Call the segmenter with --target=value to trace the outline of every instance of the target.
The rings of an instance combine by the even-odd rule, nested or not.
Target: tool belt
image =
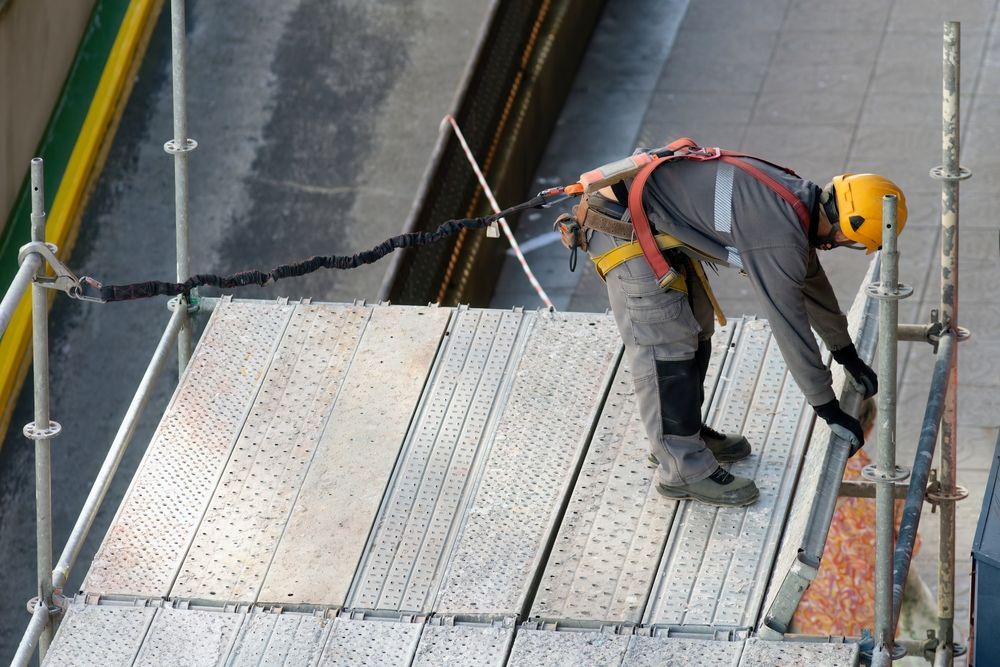
[[[622,216],[627,217],[627,209],[599,195],[588,196],[584,194],[579,204],[573,208],[573,214],[562,213],[555,221],[553,228],[560,233],[562,244],[572,252],[570,263],[571,270],[575,270],[575,256],[577,248],[588,251],[590,230],[601,232],[620,239],[629,240],[634,239],[632,225],[622,220]]]
[[[599,194],[589,195],[583,194],[580,202],[573,210],[577,222],[584,230],[588,229],[604,233],[616,238],[629,241],[635,240],[634,229],[631,223],[626,221],[627,217],[627,209]]]

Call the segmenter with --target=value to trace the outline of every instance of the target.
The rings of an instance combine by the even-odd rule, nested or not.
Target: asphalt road
[[[318,254],[357,252],[399,232],[437,137],[440,119],[449,108],[487,10],[487,0],[412,0],[406,3],[370,3],[357,0],[189,1],[189,130],[200,146],[191,156],[192,271],[223,273],[249,268],[266,268]],[[63,435],[52,444],[55,560],[58,556],[168,318],[165,299],[99,305],[56,299],[51,318],[52,418],[63,425]],[[160,18],[102,174],[88,204],[70,264],[77,273],[112,283],[174,278],[173,165],[161,146],[172,135],[169,10]],[[0,663],[10,660],[28,620],[24,602],[35,594],[34,450],[19,432],[32,417],[30,381],[20,396],[0,457]],[[79,585],[174,387],[176,361],[157,387],[66,590]],[[237,297],[269,298],[277,296],[333,301],[375,298],[387,264],[383,263],[347,273],[322,272],[267,288],[238,290]]]

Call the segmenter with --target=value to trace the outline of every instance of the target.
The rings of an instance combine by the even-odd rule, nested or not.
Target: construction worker
[[[748,276],[792,376],[819,417],[850,432],[861,446],[865,437],[858,420],[841,410],[811,328],[816,330],[837,361],[871,395],[877,391],[877,374],[858,357],[832,288],[815,252],[849,245],[872,252],[881,246],[882,197],[888,193],[897,195],[899,230],[907,220],[904,194],[888,179],[874,174],[844,174],[823,187],[794,175],[791,171],[756,158],[734,154],[718,160],[719,151],[685,144],[703,157],[652,164],[642,182],[641,199],[623,191],[624,182],[588,196],[576,210],[581,236],[607,285],[610,302],[634,379],[637,404],[652,447],[650,458],[658,462],[657,490],[671,498],[696,500],[724,507],[752,504],[760,494],[753,480],[733,475],[719,465],[748,457],[752,448],[742,434],[722,434],[702,423],[703,385],[710,359],[714,301],[699,261],[736,268]],[[663,290],[666,278],[656,275],[632,236],[617,232],[613,224],[586,224],[595,220],[634,222],[643,211],[655,233],[668,235],[675,247],[663,254],[684,279]]]

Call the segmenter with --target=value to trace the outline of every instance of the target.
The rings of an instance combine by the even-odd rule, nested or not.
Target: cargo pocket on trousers
[[[649,280],[622,277],[618,280],[625,299],[625,308],[632,330],[635,344],[645,346],[665,345],[693,336],[697,336],[701,330],[687,301],[687,294],[676,290],[664,290]]]

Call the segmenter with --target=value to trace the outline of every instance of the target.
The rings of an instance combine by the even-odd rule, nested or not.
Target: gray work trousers
[[[693,360],[700,341],[709,340],[714,332],[714,312],[704,288],[691,271],[687,281],[689,294],[674,290],[663,290],[658,284],[644,257],[640,256],[616,267],[605,276],[611,308],[625,347],[626,360],[632,372],[638,409],[650,442],[651,451],[659,462],[658,481],[668,485],[686,485],[706,478],[719,466],[714,456],[707,448],[698,431],[685,435],[664,433],[663,407],[673,397],[662,394],[656,361]],[[699,415],[690,415],[689,423],[702,424],[699,405]],[[687,391],[701,393],[701,387],[691,386]],[[698,401],[684,401],[695,406]]]

